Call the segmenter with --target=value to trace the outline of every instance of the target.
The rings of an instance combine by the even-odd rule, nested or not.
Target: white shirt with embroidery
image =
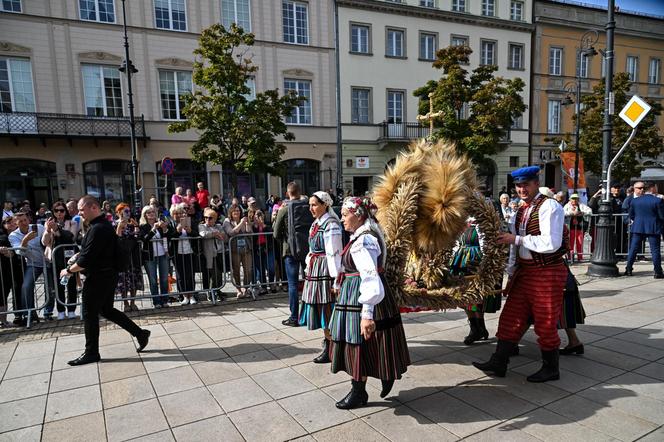
[[[507,271],[508,275],[512,275],[516,269],[517,252],[520,259],[531,260],[532,256],[531,251],[538,253],[551,253],[561,248],[564,223],[564,212],[562,206],[553,199],[549,198],[539,207],[539,223],[540,235],[530,235],[526,233],[527,225],[534,207],[532,204],[526,208],[522,217],[520,224],[516,225],[516,216],[512,217],[510,224],[510,232],[517,235],[515,241],[510,247],[510,256],[508,262]],[[533,201],[540,195],[538,194]]]
[[[361,315],[362,319],[373,319],[374,306],[381,302],[385,295],[384,288],[378,272],[378,258],[381,253],[380,245],[376,237],[370,234],[364,234],[350,246],[350,252],[361,279],[360,288],[360,296],[357,301],[362,304],[362,310]],[[350,240],[352,241],[364,232],[370,230],[370,225],[368,220],[352,234]]]

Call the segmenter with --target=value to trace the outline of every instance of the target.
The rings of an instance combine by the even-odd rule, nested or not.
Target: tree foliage
[[[279,161],[287,148],[276,139],[281,136],[286,141],[294,140],[294,135],[289,132],[284,120],[303,99],[291,93],[281,96],[276,89],[256,93],[254,98],[250,97],[251,91],[246,82],[254,76],[258,68],[246,54],[254,42],[254,35],[233,24],[229,30],[219,24],[215,24],[201,32],[198,49],[193,50],[198,59],[194,64],[193,80],[197,88],[193,93],[182,97],[185,104],[181,112],[185,120],[169,124],[169,132],[181,132],[195,128],[199,137],[191,148],[192,159],[197,162],[209,162],[230,167],[233,194],[237,193],[237,172],[265,172],[277,174],[281,172]]]
[[[579,140],[580,152],[584,161],[585,169],[601,177],[602,167],[602,155],[604,112],[604,97],[605,85],[603,81],[593,87],[592,93],[582,97],[583,108],[580,113],[581,117],[580,123],[581,133]],[[660,115],[662,108],[660,104],[646,98],[646,100],[653,108],[639,125],[635,136],[626,150],[616,164],[612,172],[612,177],[619,181],[628,181],[633,177],[639,176],[641,168],[638,159],[638,154],[653,158],[657,157],[664,149],[664,143],[656,123],[656,117]],[[613,91],[615,98],[615,112],[612,118],[613,123],[611,159],[622,146],[631,132],[631,127],[620,118],[618,114],[631,97],[630,88],[632,84],[627,73],[622,72],[614,74]]]
[[[490,65],[481,66],[470,72],[462,66],[468,64],[471,49],[466,46],[449,46],[438,51],[433,67],[444,72],[438,81],[432,80],[412,93],[420,99],[418,112],[423,115],[430,111],[428,93],[433,93],[433,112],[444,111],[444,116],[435,119],[433,139],[445,138],[455,142],[459,151],[468,154],[477,165],[488,156],[496,154],[499,150],[501,139],[505,138],[513,121],[525,111],[526,107],[521,96],[526,83],[520,78],[509,79],[493,76],[498,67]],[[463,118],[464,103],[468,103],[470,112],[467,118]]]

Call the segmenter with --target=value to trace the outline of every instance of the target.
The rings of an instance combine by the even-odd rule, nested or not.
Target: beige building
[[[126,76],[117,70],[124,60],[122,0],[7,0],[0,3],[0,195],[15,200],[26,198],[36,202],[91,193],[108,200],[130,200],[131,176]],[[180,94],[192,89],[193,52],[202,29],[218,22],[228,26],[233,21],[256,34],[256,43],[249,53],[259,70],[251,86],[257,91],[275,88],[292,89],[309,98],[287,121],[297,140],[286,145],[287,179],[300,181],[307,192],[335,186],[336,156],[335,64],[332,1],[273,0],[134,0],[126,2],[131,59],[139,72],[133,78],[141,183],[144,188],[144,200],[150,193],[171,194],[174,184],[192,188],[199,179],[206,182],[211,193],[227,193],[228,184],[220,166],[196,165],[189,160],[189,150],[196,133],[168,134],[169,123],[180,118]],[[240,176],[240,192],[262,198],[271,193],[280,193],[285,180],[260,174]],[[157,189],[165,184],[158,166],[164,156],[175,160],[175,173],[164,192]]]
[[[607,20],[606,9],[542,0],[535,1],[535,26],[531,112],[532,122],[532,163],[541,165],[544,169],[546,186],[563,189],[560,162],[555,150],[557,146],[546,139],[571,134],[571,140],[567,148],[573,151],[575,140],[575,126],[573,118],[575,112],[574,95],[576,74],[580,75],[581,94],[589,93],[598,82],[604,82],[605,64],[600,50],[607,48],[604,27]],[[614,44],[614,72],[629,72],[633,80],[631,93],[651,98],[661,103],[664,98],[664,85],[662,79],[662,64],[664,60],[664,18],[618,12],[615,16],[616,24]],[[644,167],[655,166],[644,171],[644,178],[664,180],[664,154],[659,159],[639,158]],[[578,57],[584,32],[598,30],[597,41],[593,46],[599,54],[591,57],[585,56]],[[661,134],[664,127],[664,116],[659,116],[657,120]],[[591,192],[598,182],[597,178],[590,177]]]
[[[468,45],[473,49],[468,70],[472,70],[482,64],[493,64],[499,66],[496,75],[511,78],[520,77],[526,84],[523,95],[524,103],[529,104],[530,70],[532,1],[486,0],[410,0],[392,1],[370,0],[339,0],[341,98],[344,189],[351,189],[357,194],[369,189],[388,164],[411,140],[428,135],[428,128],[422,128],[417,122],[418,101],[412,92],[432,79],[438,79],[442,72],[431,67],[437,49],[451,45]],[[487,160],[478,172],[495,194],[504,186],[508,186],[509,171],[528,163],[528,115],[527,111],[510,131],[511,142],[497,155]]]

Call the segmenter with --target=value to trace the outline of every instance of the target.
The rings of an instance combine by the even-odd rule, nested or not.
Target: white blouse
[[[383,284],[378,273],[378,258],[381,253],[380,245],[376,237],[370,234],[365,234],[351,245],[350,252],[361,279],[360,288],[360,296],[358,300],[362,305],[362,310],[361,315],[362,319],[373,319],[374,306],[381,302],[385,296]],[[367,220],[363,225],[356,230],[351,236],[350,240],[352,241],[364,232],[370,230],[370,224]]]
[[[332,221],[328,223],[323,233],[324,244],[328,269],[330,277],[335,278],[338,276],[341,268],[341,254],[343,249],[342,236],[342,231],[339,222]],[[326,213],[315,220],[312,226],[317,224],[320,225],[324,224],[331,216],[329,213]],[[307,267],[311,256],[311,254],[307,254],[306,261]]]

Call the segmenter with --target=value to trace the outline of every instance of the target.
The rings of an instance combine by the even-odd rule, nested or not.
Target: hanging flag
[[[564,170],[566,180],[567,188],[570,189],[574,189],[575,160],[575,152],[561,152],[560,157],[562,161],[562,166]],[[574,191],[581,189],[585,190],[586,186],[584,170],[583,160],[581,156],[579,158],[578,171],[579,175],[578,182],[578,188]]]

